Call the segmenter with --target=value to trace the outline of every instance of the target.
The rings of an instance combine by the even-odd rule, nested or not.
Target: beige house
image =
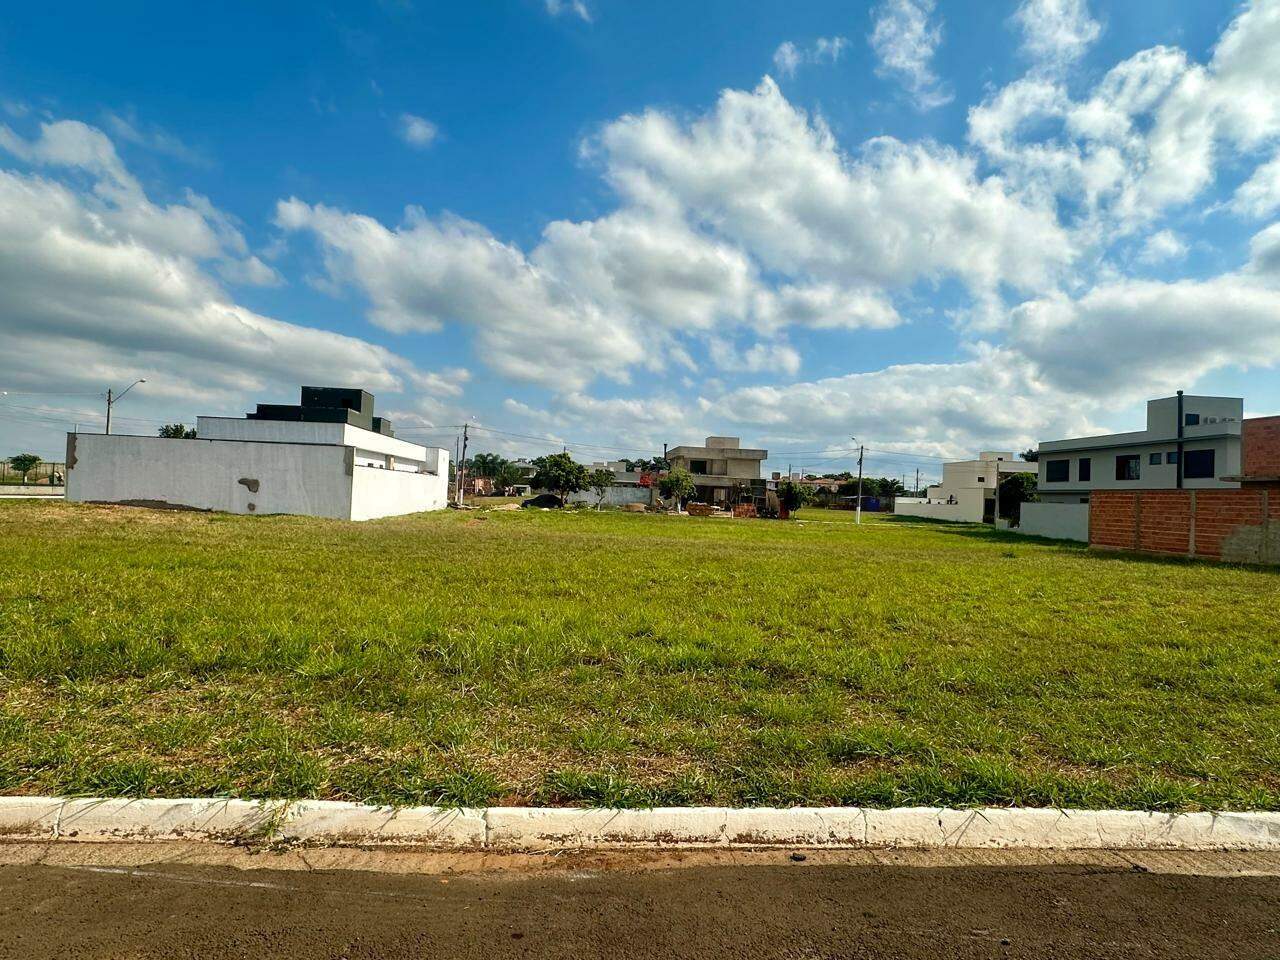
[[[697,490],[695,500],[706,503],[727,506],[733,501],[734,491],[744,487],[750,489],[753,496],[763,496],[765,484],[761,474],[762,465],[769,455],[767,450],[741,447],[739,437],[707,437],[703,446],[682,445],[670,448],[666,455],[672,469],[681,468],[691,473]]]

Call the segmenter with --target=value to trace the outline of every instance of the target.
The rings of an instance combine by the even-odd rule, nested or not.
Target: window
[[[1177,451],[1171,451],[1166,454],[1166,464],[1171,465],[1176,465],[1179,460],[1179,455]]]
[[[1158,452],[1149,454],[1149,465],[1160,465],[1162,461],[1161,453]]]
[[[1184,419],[1184,424],[1187,426],[1192,426],[1199,425],[1200,421],[1200,415],[1196,413],[1186,413]]]
[[[983,484],[985,483],[985,477],[983,476],[979,476],[976,478],[978,483]]]
[[[1069,473],[1070,461],[1065,459],[1060,460],[1049,460],[1046,464],[1046,482],[1064,482],[1069,480]]]
[[[1202,450],[1186,450],[1183,471],[1183,477],[1190,479],[1212,479],[1215,475],[1215,452],[1212,448]]]
[[[1116,462],[1115,479],[1119,481],[1128,481],[1140,479],[1140,455],[1117,455]]]
[[[1078,469],[1079,481],[1084,482],[1091,481],[1091,458],[1087,457],[1083,457],[1079,459],[1079,465]]]
[[[708,460],[690,460],[690,472],[694,474],[707,475],[708,473]]]

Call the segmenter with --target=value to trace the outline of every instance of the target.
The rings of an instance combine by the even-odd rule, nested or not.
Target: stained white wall
[[[351,515],[351,477],[346,447],[311,444],[263,443],[198,439],[186,440],[117,435],[77,434],[69,436],[66,500],[84,502],[151,502],[241,514],[297,514],[345,519]],[[257,480],[257,492],[239,480]]]
[[[1023,534],[1088,542],[1089,538],[1089,505],[1076,503],[1053,503],[1039,502],[1020,504],[1020,526],[1011,529]]]
[[[653,488],[627,485],[608,487],[603,503],[604,506],[622,506],[627,504],[638,503],[648,505],[652,503],[655,493]],[[567,497],[567,502],[580,502],[595,506],[599,499],[594,490],[589,489],[571,494]]]

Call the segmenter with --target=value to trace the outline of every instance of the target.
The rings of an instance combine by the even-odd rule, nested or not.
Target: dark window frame
[[[1149,453],[1148,460],[1148,465],[1157,466],[1162,464],[1162,454],[1159,452]]]
[[[1067,482],[1070,478],[1070,459],[1046,460],[1046,482]]]
[[[703,475],[709,475],[709,465],[711,461],[706,459],[690,459],[690,474]]]
[[[1119,482],[1129,482],[1141,480],[1141,455],[1135,454],[1115,455],[1115,479]]]
[[[1078,478],[1080,482],[1091,482],[1091,457],[1080,457],[1078,463]]]
[[[1192,450],[1184,450],[1183,479],[1216,479],[1216,450],[1211,448]]]
[[[1200,414],[1196,413],[1186,413],[1184,417],[1184,426],[1196,426],[1200,424]]]

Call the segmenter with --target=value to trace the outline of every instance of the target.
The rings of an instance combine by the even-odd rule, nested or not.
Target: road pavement
[[[463,958],[834,958],[1036,958],[1280,958],[1280,855],[885,854],[829,851],[742,853],[608,853],[513,857],[309,850],[271,853],[193,845],[0,844],[0,958]]]

